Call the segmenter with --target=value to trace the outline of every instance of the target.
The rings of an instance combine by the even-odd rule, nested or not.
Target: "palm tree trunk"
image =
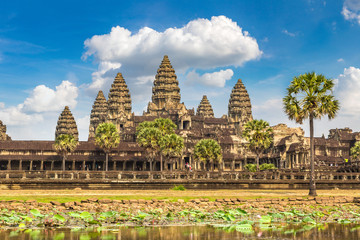
[[[109,155],[106,151],[106,158],[105,167],[105,171],[108,171],[108,155]]]
[[[163,158],[161,152],[160,154],[160,170],[162,173],[163,169]]]
[[[259,158],[260,154],[257,154],[256,157],[256,170],[259,171],[260,170],[259,167]]]
[[[314,160],[314,134],[313,117],[313,113],[311,113],[309,118],[310,124],[310,160],[311,168],[310,177],[309,192],[309,196],[317,196],[316,190],[315,179]]]
[[[65,171],[65,167],[66,155],[63,155],[62,168],[63,171]]]

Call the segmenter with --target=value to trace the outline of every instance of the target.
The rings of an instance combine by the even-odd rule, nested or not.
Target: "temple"
[[[217,140],[222,147],[223,159],[222,163],[214,163],[214,171],[243,171],[245,165],[255,161],[255,154],[246,149],[246,142],[241,136],[244,124],[253,119],[250,97],[243,82],[240,78],[233,88],[229,97],[228,113],[219,118],[215,116],[209,99],[204,95],[196,110],[187,108],[181,101],[181,96],[178,79],[168,56],[164,56],[156,74],[153,84],[151,101],[148,103],[147,110],[139,117],[132,112],[132,103],[130,91],[122,74],[118,73],[115,77],[107,98],[100,89],[91,109],[88,141],[80,141],[74,153],[69,155],[66,162],[66,170],[85,170],[89,171],[104,170],[105,155],[103,151],[94,144],[95,131],[98,125],[105,122],[113,122],[120,133],[121,137],[120,145],[110,153],[109,167],[110,171],[150,171],[150,165],[145,151],[136,142],[136,128],[140,122],[153,120],[159,117],[170,118],[177,126],[176,132],[185,139],[185,148],[181,157],[166,159],[163,167],[164,171],[171,171],[184,170],[186,164],[190,164],[194,170],[201,171],[207,170],[204,163],[195,161],[193,157],[193,149],[196,143],[201,139],[209,138]],[[61,170],[61,158],[53,148],[54,141],[13,141],[6,133],[6,127],[0,120],[0,164],[1,170]],[[291,128],[282,123],[272,127],[274,134],[274,144],[261,155],[260,163],[273,163],[278,169],[303,169],[309,167],[309,138],[304,136],[304,131],[300,128]],[[315,137],[315,155],[316,167],[331,168],[343,163],[344,159],[349,157],[351,148],[356,141],[360,140],[360,133],[344,127],[344,129],[331,129],[328,137]],[[68,106],[65,107],[58,119],[55,133],[55,137],[61,134],[71,134],[78,140],[78,131],[76,122]],[[160,171],[160,159],[155,159],[153,170]]]

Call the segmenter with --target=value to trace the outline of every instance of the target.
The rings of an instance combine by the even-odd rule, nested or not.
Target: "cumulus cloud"
[[[342,11],[342,14],[346,20],[353,21],[357,22],[360,26],[360,1],[358,0],[345,0]]]
[[[93,74],[93,80],[89,87],[91,89],[98,89],[109,84],[109,71],[120,68],[126,78],[129,85],[134,84],[132,82],[142,81],[144,77],[156,75],[156,70],[164,54],[169,55],[171,61],[176,70],[184,72],[189,69],[212,69],[216,67],[241,66],[248,61],[260,58],[262,54],[255,38],[251,37],[248,32],[243,30],[237,23],[224,16],[217,16],[210,19],[197,19],[192,21],[180,28],[169,28],[162,32],[160,32],[148,27],[141,28],[138,32],[134,33],[129,30],[119,26],[113,27],[110,33],[102,35],[96,35],[84,42],[86,51],[83,55],[83,60],[93,55],[95,62],[99,62],[99,70]],[[105,64],[108,68],[104,67]]]
[[[194,70],[188,73],[186,77],[189,82],[194,82],[201,83],[205,85],[219,87],[224,87],[226,82],[226,81],[231,79],[234,73],[231,69],[227,69],[225,70],[221,70],[217,72],[210,73],[206,73],[202,75],[200,75]]]
[[[0,103],[0,109],[5,107],[5,103],[1,102]]]
[[[6,125],[11,126],[19,126],[24,125],[35,124],[43,121],[45,114],[50,113],[56,111],[61,111],[66,104],[71,107],[75,107],[77,102],[76,99],[78,95],[78,88],[69,81],[64,81],[59,85],[54,90],[44,85],[40,85],[34,88],[31,92],[29,97],[25,99],[23,103],[13,106],[5,107],[5,104],[0,104],[0,118]]]
[[[336,79],[337,84],[335,93],[339,100],[341,104],[341,108],[340,113],[356,117],[360,117],[360,101],[358,101],[360,98],[360,69],[354,67],[344,68],[344,73],[339,75],[338,79]]]
[[[34,88],[31,93],[29,97],[24,101],[23,108],[24,112],[35,112],[37,113],[63,110],[64,106],[68,106],[73,109],[77,103],[76,99],[78,95],[78,88],[72,83],[68,81],[63,81],[58,87],[57,85],[55,90],[54,90],[44,85],[40,85]]]
[[[340,58],[336,61],[339,62],[344,62],[344,59],[342,58]]]
[[[296,33],[289,32],[289,31],[285,29],[281,32],[291,37],[295,37],[296,35]]]

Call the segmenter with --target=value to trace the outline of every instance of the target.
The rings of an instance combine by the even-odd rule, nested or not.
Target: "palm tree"
[[[152,171],[152,162],[156,155],[156,154],[160,154],[160,171],[164,170],[163,169],[163,158],[164,152],[169,152],[164,155],[166,155],[174,149],[168,149],[170,142],[167,140],[170,140],[169,136],[174,135],[178,136],[175,133],[176,125],[169,119],[162,118],[158,118],[153,121],[147,121],[140,123],[136,130],[137,140],[138,144],[146,149],[148,153],[148,157],[150,160],[150,167]],[[173,140],[178,138],[172,137]],[[183,143],[182,145],[181,150],[183,147]]]
[[[268,149],[271,145],[273,141],[272,128],[270,127],[268,122],[261,119],[259,120],[255,119],[253,120],[248,122],[244,125],[244,129],[242,134],[243,138],[245,138],[247,142],[246,146],[247,146],[248,149],[256,154],[256,170],[259,171],[259,163],[260,155],[264,150]]]
[[[160,145],[161,149],[160,154],[168,158],[175,157],[179,157],[181,154],[183,150],[184,146],[184,139],[181,137],[175,134],[167,134],[160,139]]]
[[[70,152],[73,152],[76,148],[78,144],[78,142],[74,137],[73,135],[65,134],[61,134],[63,135],[59,135],[55,140],[55,144],[54,142],[53,147],[55,150],[57,152],[63,157],[62,162],[62,170],[65,171],[65,163],[67,156]]]
[[[95,143],[104,150],[105,154],[106,154],[105,171],[108,171],[108,164],[109,152],[110,154],[112,148],[116,148],[119,145],[120,141],[120,137],[115,125],[112,123],[102,123],[97,127],[95,135]]]
[[[360,141],[357,141],[354,145],[350,150],[351,156],[354,159],[352,160],[357,160],[360,155]]]
[[[298,77],[294,77],[290,85],[287,89],[287,95],[283,98],[284,110],[290,120],[294,120],[298,123],[302,124],[305,119],[309,118],[310,132],[310,157],[311,169],[309,191],[309,196],[316,196],[316,187],[314,177],[315,177],[314,164],[314,119],[321,119],[322,116],[327,115],[329,119],[333,119],[340,108],[338,100],[336,100],[332,94],[334,84],[333,80],[329,79],[322,75],[318,75],[313,72],[300,75]]]
[[[194,148],[194,159],[202,161],[206,163],[210,163],[210,167],[212,171],[213,169],[213,165],[215,160],[218,164],[222,162],[222,151],[220,146],[217,141],[216,141],[212,139],[203,139],[199,141],[198,141]]]
[[[154,170],[153,169],[152,163],[156,155],[160,150],[159,140],[161,136],[161,131],[158,129],[154,127],[150,127],[146,126],[149,124],[145,124],[141,125],[141,123],[137,129],[137,136],[136,140],[138,144],[146,150],[148,154],[147,154],[150,164],[150,171]]]

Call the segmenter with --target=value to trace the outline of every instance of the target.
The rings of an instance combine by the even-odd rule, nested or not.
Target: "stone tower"
[[[171,110],[174,110],[178,112],[186,111],[184,104],[180,103],[181,98],[179,84],[177,77],[173,68],[167,55],[165,55],[157,71],[154,82],[154,85],[152,89],[152,102],[150,102],[148,106],[147,115],[159,116],[162,115],[168,115]]]
[[[242,126],[247,122],[253,119],[252,116],[251,104],[250,100],[249,95],[244,85],[241,80],[240,78],[232,90],[229,101],[228,110],[228,112],[229,122],[234,124],[234,126],[238,131],[238,133],[241,132]]]
[[[206,118],[213,118],[214,116],[213,110],[211,105],[206,95],[204,95],[197,109],[196,115],[200,116],[204,116]]]
[[[78,140],[78,131],[76,123],[74,118],[68,106],[66,106],[63,111],[60,115],[57,123],[55,135],[55,138],[63,134],[68,134],[74,136],[75,139]]]
[[[125,126],[131,115],[131,109],[132,111],[131,102],[131,98],[128,87],[121,73],[118,73],[114,80],[114,81],[111,87],[110,92],[108,96],[108,100],[107,121],[111,122],[116,125],[117,129],[119,130]]]
[[[0,141],[12,140],[11,139],[6,133],[6,129],[7,131],[6,125],[3,124],[1,120],[0,121]]]
[[[92,107],[90,118],[89,135],[89,139],[94,138],[95,136],[95,132],[98,125],[105,122],[106,121],[108,106],[107,107],[107,102],[102,91],[100,90]]]

